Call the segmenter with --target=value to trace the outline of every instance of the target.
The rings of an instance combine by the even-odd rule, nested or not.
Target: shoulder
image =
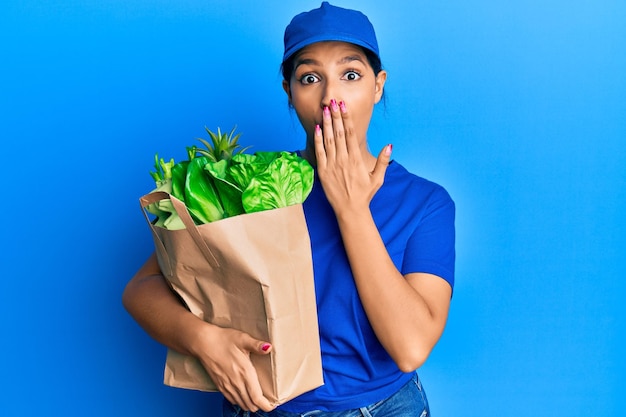
[[[424,202],[428,201],[431,203],[437,202],[440,204],[449,204],[454,205],[452,198],[448,192],[442,185],[410,172],[402,165],[396,161],[392,161],[387,170],[385,177],[385,182],[381,190],[384,194],[395,195],[402,200],[409,199]]]

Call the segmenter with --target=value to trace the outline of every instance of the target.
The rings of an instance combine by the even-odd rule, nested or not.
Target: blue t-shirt
[[[327,200],[317,175],[313,189],[303,206],[311,240],[324,378],[324,385],[300,396],[278,407],[286,411],[299,412],[314,410],[336,411],[361,407],[380,401],[394,393],[411,378],[412,373],[402,373],[382,346],[373,331],[360,301],[343,245],[334,212]],[[372,215],[393,262],[402,274],[421,272],[434,274],[444,279],[452,286],[454,282],[455,238],[454,224],[455,206],[447,192],[440,186],[410,173],[397,162],[392,162],[387,169],[384,183],[370,203]]]

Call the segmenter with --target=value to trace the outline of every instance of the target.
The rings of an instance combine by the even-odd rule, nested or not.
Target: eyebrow
[[[298,59],[294,67],[294,71],[301,65],[322,66],[321,62],[316,60],[312,58],[305,58],[303,59]],[[357,55],[349,55],[340,59],[337,64],[341,65],[349,63],[355,61],[364,62],[361,56]]]
[[[357,55],[349,55],[351,56],[347,56],[341,59],[338,63],[343,64],[348,63],[354,61],[358,61],[363,62],[363,60],[361,56]]]

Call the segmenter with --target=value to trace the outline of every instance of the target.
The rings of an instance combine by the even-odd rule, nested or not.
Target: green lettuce
[[[303,202],[311,191],[313,184],[313,169],[307,161],[294,154],[281,152],[267,164],[264,170],[251,177],[242,195],[242,201],[245,211],[249,213],[295,205]]]
[[[155,172],[150,173],[158,186],[155,190],[167,192],[184,202],[196,224],[203,224],[238,215],[283,207],[303,203],[312,190],[314,174],[311,165],[296,153],[286,152],[257,152],[253,154],[242,153],[244,149],[237,152],[239,135],[234,136],[234,129],[228,134],[221,134],[218,128],[218,134],[211,135],[214,144],[221,149],[226,145],[216,142],[220,137],[224,141],[230,141],[229,152],[216,152],[199,149],[194,146],[187,148],[188,160],[176,163],[172,160],[167,162],[155,156]],[[147,210],[157,216],[154,224],[169,229],[178,229],[185,228],[168,199],[148,206]],[[212,146],[206,141],[201,141],[208,147]]]
[[[170,200],[162,200],[149,205],[145,209],[156,216],[155,225],[168,229],[180,229],[185,227],[175,210]],[[155,171],[150,173],[156,184],[155,191],[161,191],[169,193],[173,193],[173,172],[176,167],[173,159],[167,162],[156,154],[155,157]]]

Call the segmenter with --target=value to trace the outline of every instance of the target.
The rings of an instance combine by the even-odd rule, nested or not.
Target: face
[[[361,48],[353,44],[342,42],[319,42],[306,47],[295,56],[294,69],[289,81],[284,80],[283,85],[307,135],[307,148],[312,147],[314,131],[317,124],[321,125],[324,106],[329,106],[331,98],[345,103],[356,132],[359,142],[365,151],[367,147],[366,135],[375,104],[381,99],[386,78],[385,70],[376,75]]]

